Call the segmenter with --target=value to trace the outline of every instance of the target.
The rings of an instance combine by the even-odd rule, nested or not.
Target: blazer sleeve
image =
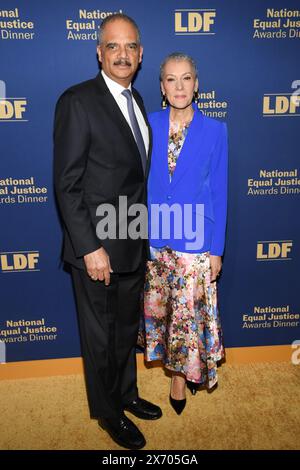
[[[214,228],[212,237],[210,254],[215,255],[222,256],[224,251],[227,213],[228,165],[228,150],[227,127],[225,123],[221,123],[221,129],[215,147],[213,151],[211,169],[211,184],[212,202],[214,214]]]
[[[70,237],[76,257],[79,258],[101,247],[101,243],[96,234],[95,227],[93,226],[89,210],[84,200],[84,191],[83,187],[84,177],[89,152],[90,138],[90,134],[89,123],[87,114],[78,98],[73,92],[69,90],[62,95],[58,101],[55,112],[54,133],[54,181],[56,193],[63,220]]]

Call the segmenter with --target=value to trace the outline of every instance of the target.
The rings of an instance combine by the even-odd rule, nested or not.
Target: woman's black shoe
[[[177,400],[172,398],[170,394],[169,396],[169,400],[171,405],[177,414],[180,415],[185,407],[186,405],[186,399]]]
[[[195,395],[197,393],[198,389],[198,384],[196,383],[187,381],[187,388],[191,391],[192,395]]]

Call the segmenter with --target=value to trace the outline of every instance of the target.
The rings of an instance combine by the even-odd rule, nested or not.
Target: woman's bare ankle
[[[185,394],[186,388],[186,382],[185,378],[181,375],[177,374],[173,374],[172,376],[171,385],[171,397],[176,400],[182,400],[186,398],[186,392]]]

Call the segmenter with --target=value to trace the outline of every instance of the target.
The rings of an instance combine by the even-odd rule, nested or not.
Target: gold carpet
[[[224,364],[219,370],[219,387],[212,393],[208,393],[204,390],[193,396],[187,391],[187,405],[182,415],[178,417],[168,403],[169,379],[160,367],[139,371],[139,388],[141,396],[160,405],[163,411],[163,416],[159,421],[149,422],[132,418],[145,435],[147,442],[146,449],[161,450],[242,449],[300,449],[300,367],[287,363],[253,364],[231,365]],[[84,382],[82,375],[71,375],[36,379],[8,380],[0,381],[1,404],[0,449],[49,449],[84,449],[105,450],[120,449],[98,425],[95,420],[90,420],[87,406]]]

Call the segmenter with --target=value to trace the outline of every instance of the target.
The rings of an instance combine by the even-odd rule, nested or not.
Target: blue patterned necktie
[[[144,143],[140,128],[135,114],[133,105],[132,94],[130,90],[129,89],[125,89],[122,93],[122,95],[126,97],[127,101],[127,106],[129,117],[135,138],[140,154],[144,173],[145,173],[147,160],[146,152]]]

